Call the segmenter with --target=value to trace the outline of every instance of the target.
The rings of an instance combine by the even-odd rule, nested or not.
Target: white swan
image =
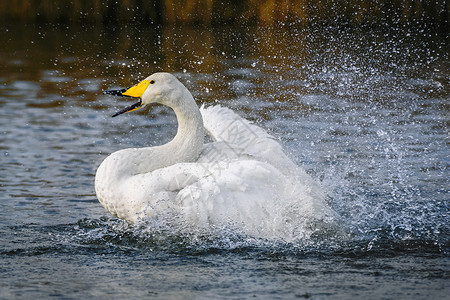
[[[139,102],[118,112],[114,116],[131,111],[152,103],[160,103],[172,108],[178,120],[178,130],[174,139],[163,146],[124,149],[113,153],[102,162],[97,171],[95,179],[96,194],[102,205],[114,215],[134,224],[143,218],[172,212],[185,221],[196,226],[235,226],[245,233],[262,237],[291,236],[306,222],[333,218],[336,213],[327,206],[320,186],[284,154],[280,145],[262,129],[242,118],[229,109],[219,106],[203,107],[199,109],[187,88],[172,75],[167,73],[155,73],[136,85],[128,89],[104,91],[108,94],[138,98]],[[213,142],[204,144],[205,128]]]

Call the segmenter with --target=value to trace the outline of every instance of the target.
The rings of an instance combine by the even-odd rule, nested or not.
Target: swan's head
[[[124,113],[136,110],[148,104],[157,103],[164,104],[170,106],[176,105],[176,100],[182,98],[182,93],[189,93],[182,83],[174,76],[168,73],[156,73],[146,78],[146,79],[131,87],[117,90],[110,90],[104,91],[104,94],[111,94],[111,95],[137,98],[138,102],[114,114],[113,117],[117,116]]]

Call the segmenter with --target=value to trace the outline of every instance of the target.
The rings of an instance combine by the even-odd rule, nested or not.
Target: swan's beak
[[[126,88],[117,90],[107,90],[102,93],[107,94],[108,94],[116,96],[128,97],[139,98],[138,102],[121,110],[113,115],[112,117],[118,116],[118,115],[136,110],[143,106],[142,97],[142,96],[150,83],[148,80],[144,80],[130,88]]]

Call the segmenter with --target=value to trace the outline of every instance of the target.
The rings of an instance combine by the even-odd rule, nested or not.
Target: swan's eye
[[[154,84],[155,82],[155,80],[151,80],[150,83],[150,84]]]

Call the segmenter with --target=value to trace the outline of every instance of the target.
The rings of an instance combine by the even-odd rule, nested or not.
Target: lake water
[[[243,299],[247,298],[268,299],[310,298],[316,299],[444,299],[450,294],[449,135],[450,72],[448,36],[428,30],[325,28],[291,29],[223,27],[213,28],[91,28],[37,27],[15,24],[1,28],[0,44],[0,258],[0,298],[78,298]],[[340,232],[320,232],[291,241],[258,239],[226,229],[212,232],[183,232],[176,225],[155,220],[132,226],[109,215],[96,199],[94,185],[95,169],[109,153],[123,148],[162,144],[170,140],[176,132],[176,120],[169,109],[160,106],[114,118],[109,116],[130,103],[101,93],[104,89],[131,86],[156,71],[171,71],[190,89],[198,103],[217,103],[230,108],[266,129],[278,139],[292,159],[305,168],[327,191],[329,204],[339,215]]]

